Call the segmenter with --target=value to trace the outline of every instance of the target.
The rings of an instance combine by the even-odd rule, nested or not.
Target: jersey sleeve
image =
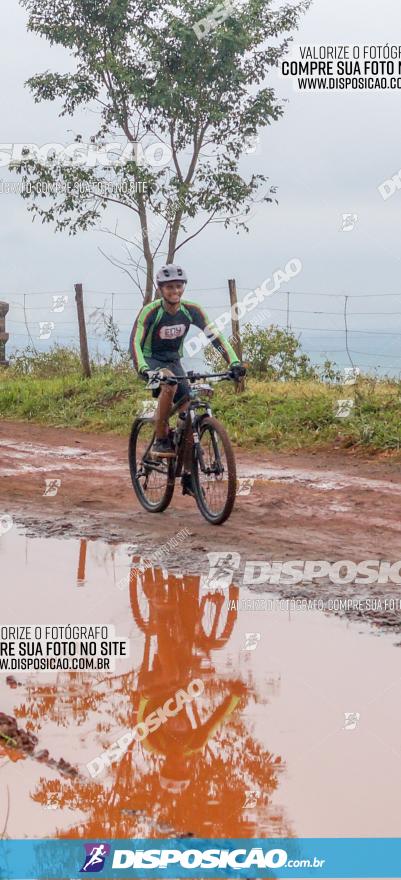
[[[228,340],[220,331],[215,323],[210,321],[205,311],[197,304],[185,302],[185,305],[191,315],[192,323],[204,332],[208,339],[219,352],[229,366],[240,363],[239,358]]]
[[[135,322],[131,333],[129,349],[132,357],[135,368],[139,373],[143,370],[150,369],[146,361],[143,350],[143,346],[154,318],[155,310],[155,306],[152,302],[151,304],[144,306],[138,315]]]
[[[209,719],[198,727],[193,731],[189,745],[189,751],[190,753],[202,750],[220,727],[227,721],[237,707],[240,702],[241,697],[234,695],[228,695],[220,705],[215,710]]]

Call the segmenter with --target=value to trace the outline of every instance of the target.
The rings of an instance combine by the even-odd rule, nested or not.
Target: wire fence
[[[296,334],[303,349],[315,364],[328,359],[341,366],[359,366],[361,370],[396,375],[401,372],[401,293],[353,294],[280,290],[263,301],[262,305],[246,312],[241,320],[241,328],[247,321],[255,326],[266,327],[273,324]],[[77,315],[74,290],[35,291],[19,294],[0,293],[0,298],[9,304],[6,329],[9,335],[6,353],[7,357],[28,345],[41,352],[49,350],[53,344],[79,347]],[[143,303],[140,292],[84,289],[84,297],[88,343],[91,356],[104,356],[109,353],[110,345],[105,338],[105,315],[118,330],[120,349],[128,350],[129,337],[135,318]],[[230,309],[227,286],[191,289],[187,298],[197,301],[214,321]],[[253,287],[237,287],[238,301]],[[230,328],[229,322],[224,330],[229,336]]]

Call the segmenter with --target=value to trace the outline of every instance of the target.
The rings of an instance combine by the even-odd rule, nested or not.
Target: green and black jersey
[[[179,309],[175,314],[171,314],[166,310],[162,298],[143,307],[136,320],[130,337],[130,351],[137,371],[149,369],[147,358],[156,358],[167,363],[180,359],[184,353],[184,340],[192,324],[202,330],[230,366],[239,362],[238,357],[230,344],[214,324],[210,322],[206,314],[198,304],[183,299]]]

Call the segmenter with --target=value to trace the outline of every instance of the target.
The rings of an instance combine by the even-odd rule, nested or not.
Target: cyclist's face
[[[184,283],[181,281],[172,281],[166,283],[162,285],[161,290],[162,295],[166,302],[171,305],[175,305],[179,303],[183,294],[184,290]]]

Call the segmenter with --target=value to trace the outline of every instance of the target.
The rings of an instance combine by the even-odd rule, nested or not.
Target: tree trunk
[[[154,262],[149,240],[146,207],[142,194],[140,194],[137,199],[142,236],[143,250],[146,263],[146,284],[143,304],[145,305],[151,302],[153,298],[154,286],[153,287]]]
[[[176,248],[177,244],[177,239],[180,227],[182,216],[182,211],[178,211],[175,216],[173,223],[170,229],[169,242],[168,248],[167,263],[168,264],[173,262]]]
[[[154,289],[153,288],[153,258],[151,255],[149,260],[147,256],[146,258],[147,265],[146,284],[145,293],[143,303],[145,305],[152,302]]]

